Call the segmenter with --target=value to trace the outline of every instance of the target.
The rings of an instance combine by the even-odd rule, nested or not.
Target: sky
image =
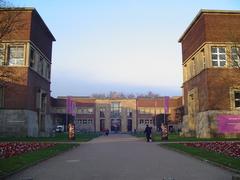
[[[17,6],[35,7],[56,39],[53,44],[51,82],[51,89],[53,97],[70,95],[77,96],[88,96],[94,93],[107,93],[111,91],[139,94],[146,93],[150,91],[157,93],[162,96],[175,96],[182,95],[182,62],[181,45],[178,40],[199,11],[201,9],[240,10],[240,0],[170,0],[166,1],[160,0],[12,0],[11,2]]]

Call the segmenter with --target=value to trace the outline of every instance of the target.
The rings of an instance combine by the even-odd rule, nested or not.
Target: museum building
[[[86,97],[71,96],[71,98],[76,104],[76,113],[75,117],[71,116],[66,110],[66,105],[67,97],[62,96],[57,98],[52,98],[52,116],[56,126],[59,125],[65,125],[66,128],[66,123],[71,122],[75,124],[76,132],[89,132],[94,131],[99,132],[108,129],[112,132],[125,132],[144,131],[147,124],[152,127],[154,131],[159,130],[162,123],[167,123],[172,130],[181,128],[182,114],[182,97],[177,96],[168,98],[167,106],[168,107],[166,112],[166,97],[148,98],[104,98],[100,99],[96,98]]]

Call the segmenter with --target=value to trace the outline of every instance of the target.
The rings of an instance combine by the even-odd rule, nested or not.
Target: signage
[[[218,131],[221,133],[240,133],[240,115],[219,115],[218,117],[217,115]]]
[[[72,99],[72,98],[68,96],[66,102],[66,113],[69,114],[70,114],[75,117],[76,115],[76,104]]]
[[[169,96],[165,96],[164,99],[164,114],[168,114],[169,108]]]

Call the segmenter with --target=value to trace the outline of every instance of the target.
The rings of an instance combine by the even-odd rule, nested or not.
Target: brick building
[[[48,135],[52,129],[52,123],[50,115],[50,81],[52,53],[52,42],[56,40],[38,13],[35,8],[5,8],[0,10],[1,25],[7,22],[8,17],[15,17],[17,23],[13,24],[12,31],[1,38],[0,45],[0,49],[1,53],[0,58],[0,73],[9,76],[5,77],[1,76],[0,83],[0,135],[14,135],[31,136]]]
[[[74,118],[66,114],[66,101],[67,97],[60,97],[53,99],[52,108],[52,112],[55,124],[58,125],[66,125],[66,121],[67,117],[73,121],[75,125],[77,131],[103,131],[108,128],[112,132],[124,132],[143,131],[148,123],[155,131],[164,121],[164,97],[156,98],[139,98],[135,99],[119,98],[113,98],[115,99],[108,98],[96,99],[88,97],[77,97],[71,96],[72,100],[76,102],[76,117]],[[182,116],[180,112],[182,105],[182,97],[171,97],[168,102],[169,107],[165,117],[165,122],[169,123],[170,127],[177,129]]]
[[[186,30],[179,40],[182,45],[183,82],[183,88],[184,106],[185,114],[183,122],[183,131],[184,135],[202,137],[211,137],[220,135],[229,136],[235,136],[240,133],[240,129],[236,132],[237,124],[240,125],[240,110],[240,82],[238,77],[240,76],[239,61],[239,56],[236,54],[239,52],[240,40],[240,11],[201,10]],[[220,124],[224,121],[225,125]]]
[[[165,109],[165,101],[166,101],[165,97],[153,98],[138,98],[137,101],[137,129],[140,130],[144,130],[146,125],[146,124],[150,124],[155,130],[159,129],[162,123],[167,123],[170,130],[176,130],[181,128],[182,116],[181,110],[182,106],[182,97],[177,96],[175,97],[170,97],[167,103],[169,108]]]

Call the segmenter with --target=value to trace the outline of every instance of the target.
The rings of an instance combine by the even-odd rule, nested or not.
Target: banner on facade
[[[69,114],[70,114],[75,117],[76,115],[76,104],[72,99],[72,98],[68,96],[66,102],[66,113]]]
[[[169,96],[165,96],[164,99],[164,114],[168,114],[169,108]]]
[[[240,115],[220,115],[218,116],[217,117],[218,131],[221,133],[239,133],[240,131]]]

